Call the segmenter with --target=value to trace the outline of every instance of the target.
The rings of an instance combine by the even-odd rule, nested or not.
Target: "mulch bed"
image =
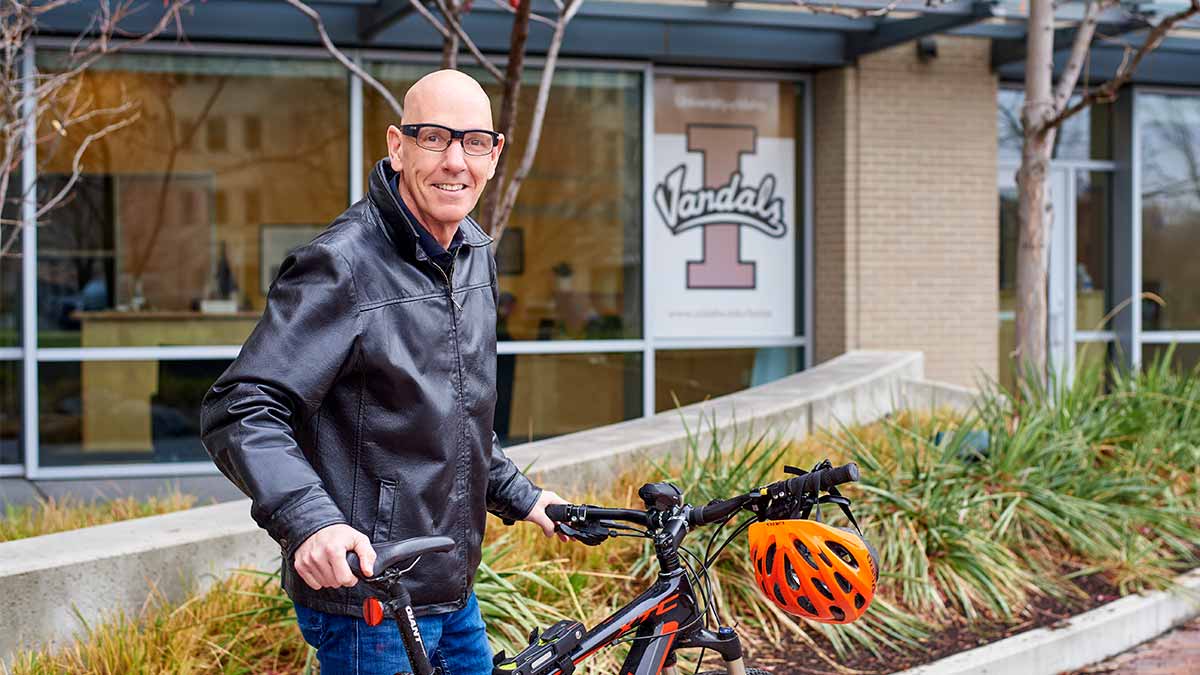
[[[886,652],[881,659],[865,651],[835,660],[842,666],[867,675],[885,675],[927,663],[1032,629],[1062,624],[1075,615],[1115,600],[1120,596],[1115,587],[1097,576],[1075,578],[1075,584],[1087,596],[1065,602],[1049,597],[1037,597],[1023,610],[1014,623],[995,621],[979,621],[969,624],[965,620],[949,626],[924,641],[925,649],[920,651]],[[776,675],[804,675],[833,673],[838,672],[811,651],[779,651],[768,646],[747,654],[747,665],[767,670]],[[824,644],[828,655],[835,655],[831,645]]]

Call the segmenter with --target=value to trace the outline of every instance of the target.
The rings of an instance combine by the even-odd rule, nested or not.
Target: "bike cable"
[[[741,523],[730,536],[726,538],[724,542],[718,547],[717,551],[713,553],[711,557],[706,560],[706,566],[710,566],[727,546],[738,536],[757,520],[757,516],[751,516]]]

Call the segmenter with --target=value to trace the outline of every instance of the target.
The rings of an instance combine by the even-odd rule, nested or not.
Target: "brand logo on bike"
[[[415,641],[423,647],[423,643],[413,610],[411,606],[405,606],[406,614],[409,620],[413,635]]]
[[[686,287],[690,289],[752,289],[756,287],[755,262],[741,259],[741,228],[749,227],[774,238],[783,237],[787,231],[783,199],[775,196],[777,177],[768,172],[756,183],[746,180],[741,170],[741,156],[755,154],[756,130],[753,126],[691,124],[686,127],[687,150],[703,155],[701,188],[686,188],[687,168],[683,162],[669,171],[654,191],[654,203],[669,230],[676,235],[698,227],[703,229],[703,256],[701,260],[688,262]]]

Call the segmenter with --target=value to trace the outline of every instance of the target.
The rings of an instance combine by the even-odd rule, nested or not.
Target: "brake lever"
[[[577,527],[560,522],[556,524],[555,530],[584,544],[590,546],[595,546],[602,543],[612,536],[612,530],[594,523],[583,523]]]

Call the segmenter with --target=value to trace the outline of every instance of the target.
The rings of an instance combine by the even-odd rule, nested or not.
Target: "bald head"
[[[488,180],[493,177],[505,140],[502,135],[494,133],[490,101],[482,87],[470,76],[456,70],[441,70],[425,76],[410,87],[404,98],[403,131],[395,125],[387,128],[388,151],[392,169],[399,174],[398,187],[401,197],[417,218],[444,246],[448,246],[459,224],[475,206]]]
[[[473,128],[492,129],[492,119],[490,99],[476,80],[463,72],[455,70],[439,70],[424,76],[409,88],[404,98],[404,124],[438,123],[455,128]]]

